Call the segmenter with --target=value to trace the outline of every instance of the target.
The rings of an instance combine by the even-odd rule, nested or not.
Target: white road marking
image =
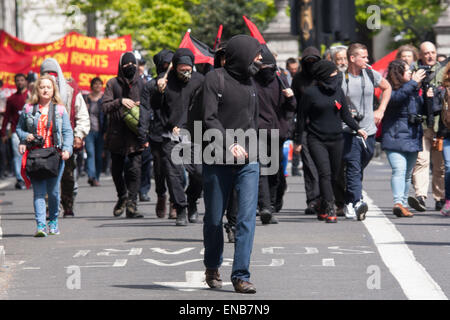
[[[167,250],[169,249],[157,248],[150,248],[153,252],[162,254],[171,255],[176,255],[188,252],[193,250],[196,248],[190,247],[186,248],[184,248],[179,250],[173,251]]]
[[[42,268],[38,267],[24,267],[23,270],[39,270]]]
[[[144,261],[148,263],[153,264],[160,266],[177,266],[190,263],[196,262],[203,261],[203,259],[197,259],[187,260],[176,262],[168,263],[162,262],[168,260],[163,260],[161,261],[153,259],[143,259]]]
[[[5,264],[5,253],[4,246],[0,246],[0,266],[4,266]]]
[[[372,237],[375,244],[384,263],[399,283],[407,298],[413,300],[448,300],[445,294],[437,283],[433,279],[423,266],[417,261],[413,253],[406,244],[403,237],[393,224],[374,203],[372,199],[364,192],[364,198],[370,208],[363,223]]]
[[[201,289],[205,289],[209,288],[205,281],[205,276],[204,271],[185,271],[186,282],[154,282],[154,284],[162,286],[174,288],[181,291],[195,291]],[[223,286],[231,285],[231,282],[223,282]]]
[[[304,247],[305,251],[306,252],[295,252],[287,251],[279,252],[275,252],[274,249],[279,249],[281,250],[286,248],[284,247],[265,247],[267,248],[262,248],[262,253],[265,254],[288,254],[301,255],[318,254],[319,252],[319,250],[317,248],[313,247]]]
[[[12,181],[2,181],[4,182],[0,182],[0,189],[2,189],[10,185],[11,183],[12,185]]]
[[[327,259],[322,259],[322,266],[327,267],[335,267],[335,262],[333,258],[329,258]]]
[[[254,267],[279,267],[284,265],[285,261],[284,259],[272,259],[270,264],[269,265],[265,264],[264,265],[260,265],[254,264],[259,261],[251,261],[251,266]]]
[[[75,258],[83,256],[87,256],[91,250],[80,250],[72,257]]]
[[[142,248],[132,248],[130,249],[121,250],[119,249],[105,249],[104,248],[105,252],[101,252],[97,253],[97,256],[115,256],[117,255],[112,253],[123,253],[128,252],[128,255],[140,255],[142,252]]]
[[[332,247],[328,247],[328,249],[333,250],[338,250],[340,251],[330,252],[333,254],[341,254],[343,255],[348,254],[346,255],[355,254],[371,254],[375,252],[367,250],[362,250],[350,249],[342,248],[339,246],[334,246]],[[358,247],[354,247],[352,248],[356,248]],[[365,247],[361,247],[359,248],[363,248]]]

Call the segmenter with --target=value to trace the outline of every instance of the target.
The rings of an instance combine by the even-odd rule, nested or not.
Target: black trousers
[[[321,198],[329,203],[334,201],[334,192],[333,188],[336,188],[342,161],[343,149],[344,142],[343,139],[332,141],[322,141],[310,133],[308,136],[307,142],[311,156],[317,168],[319,178],[320,194]]]
[[[129,197],[127,198],[131,200],[136,201],[140,186],[141,175],[142,159],[142,154],[140,152],[132,153],[127,156],[115,153],[111,153],[111,159],[112,163],[111,172],[116,189],[118,198]]]
[[[166,177],[164,171],[162,160],[163,154],[162,143],[160,142],[150,141],[150,147],[153,159],[153,170],[155,182],[155,191],[159,198],[165,195],[167,190],[166,185]]]
[[[193,155],[194,149],[191,147],[192,163],[175,164],[172,160],[171,155],[173,150],[177,143],[168,139],[164,138],[162,145],[162,149],[163,153],[162,160],[164,170],[164,174],[167,180],[170,198],[174,205],[174,208],[178,210],[187,207],[189,203],[195,203],[199,198],[202,191],[202,165],[193,163],[194,156]],[[185,171],[186,170],[189,177],[189,183],[185,194],[184,187],[185,178],[184,177]]]
[[[316,165],[313,160],[310,153],[310,149],[307,142],[308,136],[307,132],[303,132],[303,140],[304,142],[302,146],[301,155],[303,165],[304,179],[305,188],[307,204],[313,201],[317,201],[320,196],[319,177]]]

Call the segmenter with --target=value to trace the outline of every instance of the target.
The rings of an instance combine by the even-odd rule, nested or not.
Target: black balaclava
[[[180,48],[176,50],[172,59],[173,69],[175,72],[179,80],[185,83],[187,83],[190,79],[192,75],[192,70],[189,72],[179,72],[176,70],[178,64],[184,64],[189,65],[193,67],[195,59],[195,58],[191,50],[186,48]]]
[[[301,62],[302,71],[305,71],[311,78],[312,74],[312,68],[313,66],[316,62],[321,60],[320,53],[318,49],[312,46],[305,48],[302,53],[302,57]],[[314,58],[317,60],[314,62],[305,62],[309,59],[307,58]]]
[[[260,83],[265,86],[272,82],[275,79],[276,75],[276,62],[275,58],[272,53],[268,50],[267,46],[262,46],[262,67],[259,71],[255,76],[255,79]]]
[[[329,76],[334,72],[338,70],[336,65],[332,62],[327,60],[320,60],[314,64],[312,70],[314,79],[317,80],[319,85],[327,91],[334,92],[337,90],[340,85],[339,79],[340,79],[337,75],[332,77]]]
[[[214,56],[214,68],[220,68],[222,67],[221,62],[222,57],[225,57],[226,47],[227,42],[225,41],[219,44]]]
[[[248,79],[259,71],[258,63],[254,63],[253,61],[256,56],[261,50],[261,45],[256,39],[246,35],[238,35],[233,37],[228,41],[225,55],[226,61],[224,67],[230,75],[232,75],[235,79],[243,81]]]
[[[131,52],[127,52],[122,55],[121,62],[121,66],[123,73],[124,77],[128,79],[128,80],[132,80],[137,70],[136,65],[137,62],[135,57],[133,53]],[[128,66],[124,68],[123,66],[131,62],[134,64]]]
[[[170,64],[173,58],[174,52],[169,50],[163,49],[153,57],[153,60],[156,67],[157,73],[158,74],[159,74],[168,70],[164,68],[164,64],[166,63]]]

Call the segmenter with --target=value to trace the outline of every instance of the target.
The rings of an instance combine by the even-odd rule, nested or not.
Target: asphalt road
[[[75,207],[75,218],[60,219],[61,235],[34,239],[35,226],[31,190],[24,191],[14,190],[14,180],[1,181],[0,210],[0,271],[0,299],[15,300],[55,299],[74,300],[108,299],[117,300],[234,300],[337,300],[447,299],[450,295],[450,283],[447,270],[450,262],[450,218],[445,218],[434,210],[434,201],[428,200],[430,211],[416,214],[413,218],[397,218],[392,215],[392,196],[390,186],[391,169],[383,159],[373,159],[365,174],[364,189],[371,209],[365,222],[341,220],[336,224],[327,224],[304,214],[305,200],[303,177],[288,177],[289,186],[283,209],[278,216],[280,224],[263,226],[258,217],[251,266],[251,280],[258,290],[255,295],[236,294],[230,284],[233,244],[225,243],[224,263],[220,271],[225,284],[221,290],[210,290],[204,282],[202,222],[184,227],[176,227],[174,220],[158,219],[154,213],[156,196],[152,187],[150,203],[140,203],[139,208],[146,217],[139,219],[113,218],[112,211],[115,201],[115,190],[110,177],[104,177],[101,182],[102,186],[94,188],[88,185],[85,177],[79,180],[80,187]],[[203,203],[200,208],[202,218],[204,210]]]

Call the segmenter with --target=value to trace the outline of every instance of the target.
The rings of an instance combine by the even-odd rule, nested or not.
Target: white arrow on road
[[[166,261],[168,260],[164,260],[148,259],[143,259],[144,261],[148,263],[153,264],[160,266],[177,266],[190,263],[201,261],[203,261],[203,259],[197,259],[187,260],[171,263],[166,263],[162,261]]]
[[[168,287],[176,289],[180,291],[195,291],[201,289],[208,289],[209,287],[205,281],[205,276],[204,271],[186,271],[186,282],[153,282],[157,285]],[[223,286],[231,285],[231,282],[223,282]]]
[[[186,248],[185,248],[178,250],[174,251],[170,251],[166,249],[160,248],[150,248],[153,252],[162,254],[171,255],[176,255],[188,252],[193,250],[196,248],[190,247]]]

